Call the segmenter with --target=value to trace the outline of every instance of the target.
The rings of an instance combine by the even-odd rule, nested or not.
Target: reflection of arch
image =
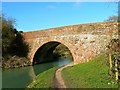
[[[53,61],[53,60],[55,57],[54,51],[57,46],[61,44],[62,44],[62,43],[54,41],[50,41],[52,42],[48,42],[44,44],[40,47],[38,49],[35,53],[34,56],[33,60],[33,64],[40,63]],[[67,47],[67,48],[69,51],[71,55],[72,56],[72,54],[68,47],[67,46],[63,45],[66,47]],[[73,58],[74,57],[72,57],[72,58]]]

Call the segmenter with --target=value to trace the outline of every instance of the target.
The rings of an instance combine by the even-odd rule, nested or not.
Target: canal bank
[[[52,62],[40,64],[32,66],[17,68],[11,69],[7,69],[9,70],[3,69],[2,72],[3,77],[2,80],[2,88],[24,88],[33,81],[36,76],[41,73],[45,71],[54,67],[58,67],[69,63],[73,61],[72,60],[66,59],[64,59],[60,60],[62,59]]]
[[[110,66],[106,65],[106,56],[105,54],[101,54],[90,61],[91,62],[82,63],[75,65],[72,63],[68,64],[58,68],[53,68],[46,71],[37,76],[34,80],[28,87],[29,88],[69,88],[76,88],[80,89],[85,88],[98,88],[105,89],[103,88],[110,89],[110,88],[113,89],[118,90],[119,86],[120,85],[116,83],[112,80],[109,77],[108,71],[109,67]]]

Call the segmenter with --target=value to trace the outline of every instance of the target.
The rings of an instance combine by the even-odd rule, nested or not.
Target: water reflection
[[[44,71],[56,66],[61,66],[69,63],[73,61],[72,60],[64,59],[65,60],[61,60],[47,63],[37,65],[25,67],[12,69],[6,70],[1,71],[3,72],[2,74],[3,76],[2,81],[3,85],[2,83],[3,86],[1,87],[6,88],[22,88],[26,87],[29,83],[33,81],[33,80],[36,76],[37,75]]]
[[[29,68],[28,75],[29,75],[29,79],[30,77],[32,82],[33,80],[36,76],[34,69],[31,65]]]

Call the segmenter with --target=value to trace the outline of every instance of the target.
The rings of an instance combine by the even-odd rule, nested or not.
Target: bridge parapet
[[[90,34],[97,35],[106,34],[104,35],[108,34],[108,35],[112,32],[114,34],[118,34],[118,23],[114,22],[115,23],[111,22],[112,23],[108,22],[104,23],[106,22],[102,23],[98,23],[82,24],[75,25],[60,27],[56,28],[52,28],[44,30],[35,31],[31,32],[26,32],[22,34],[24,35],[26,39],[29,38],[27,39],[34,38],[43,37],[54,36],[58,36],[56,35],[60,36],[67,35],[82,34]]]

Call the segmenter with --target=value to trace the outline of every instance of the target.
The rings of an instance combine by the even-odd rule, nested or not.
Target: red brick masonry
[[[56,28],[52,28],[44,30],[40,30],[31,32],[27,32],[23,33],[25,40],[29,45],[29,49],[30,49],[28,56],[31,62],[33,61],[33,57],[34,57],[36,51],[44,44],[48,42],[55,41],[59,42],[67,46],[71,52],[73,56],[75,64],[76,63],[87,62],[97,55],[101,52],[104,52],[106,48],[106,46],[110,40],[110,39],[117,38],[118,38],[118,23],[116,22],[102,22],[100,23],[96,23],[82,24],[67,26],[60,27]]]

